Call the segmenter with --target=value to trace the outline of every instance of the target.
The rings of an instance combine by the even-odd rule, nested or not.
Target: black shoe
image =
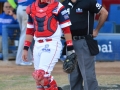
[[[60,87],[58,87],[58,90],[64,90]]]

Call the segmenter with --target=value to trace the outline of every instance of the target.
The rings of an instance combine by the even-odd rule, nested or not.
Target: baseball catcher
[[[59,89],[55,80],[51,74],[55,65],[58,61],[58,58],[60,58],[60,54],[62,49],[61,38],[62,34],[64,33],[65,38],[67,46],[67,50],[71,52],[72,51],[73,51],[72,36],[71,37],[70,27],[71,23],[66,9],[65,8],[61,3],[56,0],[37,0],[27,7],[26,11],[28,15],[28,20],[26,34],[26,38],[24,46],[23,55],[23,59],[24,61],[28,61],[27,54],[28,56],[28,50],[31,44],[31,42],[34,36],[34,38],[35,42],[33,52],[34,69],[35,69],[33,73],[32,74],[33,78],[35,79],[36,85],[37,90],[60,90],[60,87]],[[71,55],[73,52],[68,54]]]

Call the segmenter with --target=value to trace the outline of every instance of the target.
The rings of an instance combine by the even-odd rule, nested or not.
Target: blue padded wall
[[[120,4],[111,4],[110,6],[108,18],[108,21],[112,21],[116,23],[116,24],[120,24]]]
[[[100,30],[99,33],[114,33],[115,23],[113,22],[106,21]],[[95,29],[98,23],[98,21],[95,21],[94,23],[94,27]]]
[[[94,39],[98,40],[98,41],[99,46],[98,44],[100,52],[96,57],[96,60],[99,61],[120,61],[120,34],[100,34]]]

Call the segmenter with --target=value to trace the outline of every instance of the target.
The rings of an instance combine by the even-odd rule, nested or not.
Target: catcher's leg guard
[[[37,90],[45,90],[43,86],[37,82],[36,83]]]
[[[45,90],[58,90],[57,84],[56,83],[54,79],[52,82],[50,82],[49,86],[44,86]]]
[[[44,77],[45,73],[45,71],[43,70],[35,70],[32,74],[32,75],[36,82],[37,86],[37,90],[45,90],[44,88],[45,84],[47,86],[50,82],[50,78],[48,77]]]
[[[44,86],[50,86],[49,84],[50,84],[51,81],[51,76],[47,75],[48,73],[43,70],[35,70],[32,75],[33,75],[33,78],[34,78],[37,84],[37,88],[38,88],[38,90],[40,89],[40,90],[45,90],[45,89],[43,89]],[[42,86],[43,86],[43,87]]]
[[[41,88],[42,85],[43,86],[42,89],[44,90],[58,90],[57,84],[56,84],[55,80],[52,79],[51,76],[47,76],[48,72],[47,74],[44,70],[36,70],[33,72],[33,76],[36,81],[38,85],[41,85],[41,86],[39,86],[36,88],[40,88],[38,90],[40,89],[41,90]],[[44,89],[43,88],[44,87]]]

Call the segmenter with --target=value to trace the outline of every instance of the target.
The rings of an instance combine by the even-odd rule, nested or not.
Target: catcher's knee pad
[[[49,85],[50,86],[45,86],[44,89],[47,90],[58,90],[57,84],[56,84],[55,80],[52,80]]]
[[[37,84],[40,85],[45,86],[50,85],[48,84],[52,81],[51,80],[50,76],[45,77],[46,74],[49,74],[47,73],[43,70],[35,70],[32,74],[34,79],[35,79]]]

